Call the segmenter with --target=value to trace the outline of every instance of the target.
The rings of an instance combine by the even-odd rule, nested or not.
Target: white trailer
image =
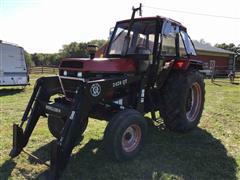
[[[0,86],[24,86],[29,84],[29,77],[24,54],[24,50],[23,48],[13,44],[7,43],[0,41]]]

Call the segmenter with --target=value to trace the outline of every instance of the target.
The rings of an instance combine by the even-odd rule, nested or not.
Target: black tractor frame
[[[147,133],[147,123],[144,117],[145,114],[150,112],[153,120],[157,120],[155,113],[159,111],[167,127],[172,130],[185,132],[192,129],[197,126],[202,113],[204,102],[204,84],[202,76],[198,70],[203,68],[199,61],[191,60],[195,52],[194,47],[189,37],[186,33],[186,28],[176,21],[161,17],[149,18],[145,20],[141,19],[135,19],[135,12],[141,11],[141,7],[133,9],[131,20],[118,22],[112,36],[105,54],[105,58],[134,58],[136,63],[136,70],[131,72],[87,72],[83,75],[69,74],[65,73],[65,69],[70,68],[77,68],[73,65],[72,60],[66,60],[61,63],[59,72],[59,76],[47,77],[43,77],[37,80],[33,92],[26,109],[23,115],[21,123],[13,125],[13,147],[10,153],[11,158],[18,156],[27,144],[40,116],[48,117],[48,121],[50,132],[56,137],[51,150],[51,157],[49,179],[58,179],[63,171],[71,155],[71,153],[79,137],[84,131],[87,125],[88,118],[103,119],[109,121],[104,136],[104,144],[109,155],[120,161],[129,159],[135,156],[141,148]],[[132,30],[136,22],[140,23],[154,20],[156,29],[152,32],[155,36],[155,40],[152,44],[152,53],[141,54],[140,52],[149,52],[141,47],[136,54],[129,54],[131,39],[133,36]],[[125,23],[129,26],[123,31],[126,33],[124,38],[123,47],[120,54],[113,54],[117,51],[111,49],[117,35],[118,27],[123,28]],[[174,34],[175,41],[174,46],[175,56],[169,56],[163,53],[163,46],[162,39],[168,35],[163,33],[164,29],[170,37]],[[185,36],[187,42],[183,42],[180,48],[180,36]],[[52,101],[51,97],[59,93],[61,95]],[[183,57],[179,52],[184,50],[186,52]],[[94,58],[91,53],[90,60]],[[149,40],[148,36],[145,40]]]

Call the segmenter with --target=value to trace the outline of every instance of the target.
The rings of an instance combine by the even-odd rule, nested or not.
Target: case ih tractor
[[[51,148],[49,179],[58,179],[66,166],[72,151],[87,126],[89,117],[109,121],[103,137],[105,149],[110,156],[117,160],[121,161],[130,159],[137,155],[143,144],[148,131],[148,122],[143,116],[147,113],[151,113],[152,120],[156,121],[155,113],[159,112],[167,128],[175,131],[186,132],[196,127],[200,120],[203,108],[205,91],[203,77],[198,70],[203,68],[200,62],[193,60],[196,53],[194,46],[187,33],[186,28],[177,21],[159,16],[143,18],[135,18],[135,12],[141,11],[141,7],[133,9],[132,19],[117,22],[105,52],[103,58],[94,58],[95,46],[89,46],[90,58],[67,58],[62,60],[59,67],[59,76],[49,77],[43,77],[37,80],[31,97],[20,124],[13,124],[13,147],[10,153],[11,158],[18,156],[26,145],[40,116],[47,117],[49,130],[56,139]]]

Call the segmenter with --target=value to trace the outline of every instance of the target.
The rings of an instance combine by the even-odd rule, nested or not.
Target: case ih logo
[[[101,91],[101,86],[97,83],[93,84],[92,83],[90,90],[91,95],[94,97],[96,97],[100,95]]]

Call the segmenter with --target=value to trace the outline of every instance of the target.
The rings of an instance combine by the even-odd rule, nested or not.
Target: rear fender
[[[188,68],[200,70],[203,70],[203,62],[202,61],[194,60],[190,60],[189,63],[189,67]]]
[[[181,59],[180,60],[176,60],[174,63],[173,69],[178,70],[186,70],[190,68],[194,69],[201,70],[203,69],[203,65],[202,61],[194,60],[190,59],[192,60]]]

